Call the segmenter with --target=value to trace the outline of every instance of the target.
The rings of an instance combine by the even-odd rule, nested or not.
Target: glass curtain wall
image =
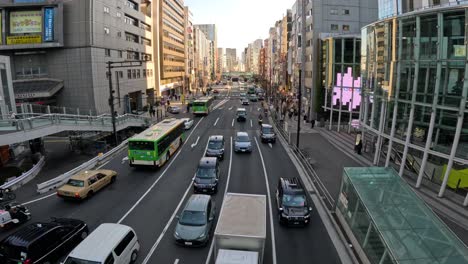
[[[364,143],[373,147],[363,149],[374,156],[374,164],[394,166],[400,174],[413,177],[419,188],[426,180],[440,185],[439,196],[443,196],[447,186],[463,195],[467,194],[459,189],[468,187],[468,122],[466,118],[468,111],[467,96],[468,92],[467,49],[466,40],[467,33],[466,20],[468,7],[459,7],[454,8],[436,9],[395,17],[377,22],[362,29],[363,46],[361,52],[362,85],[363,84],[361,120],[364,129]]]

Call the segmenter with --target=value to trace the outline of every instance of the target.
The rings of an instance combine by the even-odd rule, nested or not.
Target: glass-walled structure
[[[383,264],[456,264],[468,263],[468,249],[437,216],[399,175],[392,168],[375,167],[361,168],[345,168],[339,195],[337,200],[335,212],[339,220],[352,243],[362,263]]]
[[[362,95],[361,122],[363,126],[364,150],[373,154],[375,164],[395,165],[400,175],[406,174],[414,176],[418,189],[426,180],[440,185],[439,196],[443,196],[447,186],[456,189],[468,187],[468,104],[466,103],[468,94],[467,41],[468,28],[465,24],[468,13],[468,4],[450,7],[429,9],[405,14],[376,22],[362,29],[361,67],[363,90]],[[464,201],[468,206],[468,195]]]
[[[337,131],[344,130],[350,131],[352,125],[356,125],[352,120],[359,122],[359,117],[361,102],[360,51],[361,47],[361,41],[359,36],[335,36],[321,40],[321,69],[322,89],[324,89],[324,98],[322,106],[329,120],[328,126],[329,130],[336,129]]]

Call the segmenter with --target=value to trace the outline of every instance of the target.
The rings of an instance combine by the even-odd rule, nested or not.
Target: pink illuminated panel
[[[353,79],[352,68],[348,67],[346,73],[342,74],[338,73],[336,80],[336,85],[333,89],[333,93],[332,102],[333,106],[339,106],[340,97],[342,100],[342,106],[348,105],[348,111],[357,110],[358,105],[359,107],[361,103],[361,94],[360,96],[361,88],[361,77],[356,78],[358,79]],[[352,88],[354,82],[354,90]]]

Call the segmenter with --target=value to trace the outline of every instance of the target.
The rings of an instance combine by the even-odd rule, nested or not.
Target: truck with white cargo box
[[[266,237],[266,196],[262,195],[227,193],[225,196],[214,235],[214,249],[216,264],[241,264],[262,263]],[[252,255],[248,252],[256,252],[257,254],[252,262]],[[234,261],[228,262],[230,257]],[[238,259],[244,259],[241,263]]]

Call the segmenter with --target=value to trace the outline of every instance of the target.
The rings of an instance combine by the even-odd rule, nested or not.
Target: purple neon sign
[[[361,105],[361,76],[354,80],[352,73],[352,68],[348,66],[347,71],[345,74],[337,73],[336,84],[333,89],[333,93],[332,102],[333,106],[339,106],[340,97],[342,101],[342,105],[348,105],[348,111],[357,110],[357,107]],[[353,87],[354,82],[354,89]]]

